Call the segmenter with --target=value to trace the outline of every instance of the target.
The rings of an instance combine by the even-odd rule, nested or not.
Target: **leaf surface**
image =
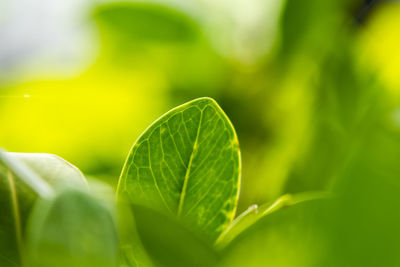
[[[234,216],[237,203],[240,179],[240,155],[237,136],[232,125],[227,117],[215,101],[209,98],[199,98],[171,110],[151,125],[139,138],[131,149],[120,178],[118,190],[119,197],[126,196],[131,202],[155,208],[175,214],[199,229],[211,240],[215,240],[223,230],[227,228]]]
[[[44,153],[8,153],[8,156],[17,160],[19,160],[23,163],[48,183],[49,183],[52,188],[57,189],[63,189],[66,187],[83,188],[87,188],[87,182],[85,178],[78,168],[68,162],[60,157],[56,155]]]
[[[182,224],[173,217],[158,212],[150,208],[138,205],[133,205],[137,230],[143,245],[153,261],[155,266],[164,266],[179,267],[192,266],[201,267],[216,266],[218,261],[219,256],[210,244],[197,235],[193,231]]]
[[[241,233],[221,251],[222,259],[218,266],[297,266],[301,267],[312,266],[325,266],[318,263],[318,258],[326,252],[324,240],[319,225],[326,219],[320,214],[323,210],[328,208],[335,199],[320,199],[314,200],[310,199],[283,209],[279,209],[262,217]]]
[[[21,265],[23,261],[24,239],[25,234],[24,231],[27,219],[32,207],[38,196],[45,197],[49,197],[58,189],[65,186],[86,189],[86,183],[85,179],[79,170],[64,160],[56,156],[48,154],[11,153],[0,151],[0,203],[2,210],[0,217],[0,266],[17,266]]]
[[[217,247],[221,249],[226,246],[231,242],[238,236],[249,229],[253,225],[257,222],[264,217],[281,209],[312,200],[323,199],[332,197],[332,193],[315,191],[316,192],[305,192],[292,195],[293,194],[286,194],[280,197],[271,203],[264,204],[259,207],[255,205],[250,206],[246,211],[239,215],[223,233],[219,237],[217,241]]]
[[[37,267],[68,266],[89,266],[110,267],[117,266],[118,262],[118,238],[114,221],[108,208],[104,206],[86,192],[79,190],[65,190],[57,194],[54,198],[46,199],[41,199],[36,203],[31,216],[28,222],[27,243],[27,258],[28,266]]]

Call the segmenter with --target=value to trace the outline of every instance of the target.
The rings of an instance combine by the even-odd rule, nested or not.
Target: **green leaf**
[[[335,199],[316,200],[310,199],[297,204],[271,213],[267,216],[262,217],[240,234],[221,251],[222,259],[219,266],[294,266],[298,267],[315,266],[325,266],[318,263],[319,257],[325,253],[325,247],[324,237],[321,232],[320,224],[325,222],[325,217],[320,215],[323,210],[328,208]]]
[[[87,188],[87,182],[85,178],[79,169],[73,165],[66,161],[60,157],[52,154],[40,153],[8,153],[9,157],[19,160],[22,162],[48,183],[49,183],[51,187],[57,190],[60,189],[64,189],[65,187],[82,188]]]
[[[48,154],[37,154],[9,153],[0,151],[0,203],[2,210],[0,217],[0,266],[18,266],[23,262],[24,238],[25,234],[24,231],[27,219],[31,209],[38,196],[46,198],[51,197],[58,188],[65,186],[80,188],[86,188],[86,183],[82,174],[73,166],[62,159],[56,156]]]
[[[220,236],[217,241],[217,247],[221,249],[226,246],[240,234],[245,231],[259,220],[266,216],[283,208],[295,205],[299,203],[305,202],[310,200],[321,199],[327,198],[332,196],[332,194],[325,192],[306,192],[300,193],[294,195],[288,194],[283,195],[273,202],[264,204],[259,207],[256,205],[251,206],[244,212],[235,219],[231,224]]]
[[[172,42],[194,42],[200,35],[200,27],[192,17],[187,10],[174,5],[162,4],[149,1],[146,3],[111,3],[99,6],[95,11],[94,17],[99,24],[102,30],[104,30],[119,41],[125,42],[125,45],[137,44],[139,42],[167,43]]]
[[[135,219],[134,220],[131,204],[119,202],[118,205],[118,217],[120,238],[121,256],[121,266],[128,267],[149,267],[153,266],[151,259],[144,247],[140,239]]]
[[[58,266],[63,267],[78,266],[91,266],[108,267],[117,266],[118,262],[118,238],[114,221],[111,214],[107,208],[99,203],[86,192],[78,190],[68,190],[60,192],[55,198],[41,200],[36,203],[28,223],[27,242],[27,258],[28,266],[36,267],[49,267]]]
[[[202,231],[213,242],[228,226],[234,217],[238,198],[240,178],[240,153],[236,134],[230,121],[215,101],[209,98],[199,98],[171,110],[151,125],[139,138],[133,146],[126,161],[119,183],[118,196],[126,196],[131,202],[155,208],[175,214]]]
[[[218,260],[218,256],[216,252],[209,244],[190,229],[178,221],[173,216],[169,216],[146,207],[138,205],[133,205],[133,211],[135,215],[136,226],[141,240],[144,247],[150,256],[156,266],[169,266],[174,267],[183,266],[202,266],[206,267],[211,266],[216,266]]]

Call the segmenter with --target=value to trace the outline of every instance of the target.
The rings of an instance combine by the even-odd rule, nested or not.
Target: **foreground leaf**
[[[28,265],[33,267],[74,266],[89,266],[110,267],[117,266],[118,260],[118,241],[115,224],[111,215],[108,209],[99,203],[87,193],[82,191],[67,190],[62,192],[54,198],[42,200],[37,202],[30,218],[28,226],[27,245],[27,259]]]
[[[155,211],[144,206],[134,205],[133,207],[138,233],[145,249],[151,257],[154,262],[155,266],[169,266],[173,267],[198,266],[202,266],[207,267],[216,265],[218,260],[218,255],[210,245],[185,226],[172,217]]]
[[[73,165],[56,155],[43,153],[7,153],[11,157],[19,160],[24,163],[31,169],[50,184],[50,186],[56,189],[59,189],[67,187],[72,188],[87,188],[87,182],[85,178],[79,169]]]
[[[24,231],[27,219],[31,209],[38,196],[47,197],[51,196],[59,188],[65,186],[80,188],[86,188],[86,183],[84,177],[76,168],[57,156],[45,154],[8,153],[0,151],[0,203],[2,210],[0,217],[0,266],[17,266],[21,265],[23,261],[24,239],[25,234]]]
[[[234,217],[238,196],[240,177],[240,154],[236,134],[232,125],[224,113],[214,100],[207,98],[199,98],[173,109],[152,124],[135,143],[125,164],[119,183],[118,196],[126,196],[131,202],[152,207],[175,214],[199,229],[211,240],[215,240],[224,229],[226,229]]]

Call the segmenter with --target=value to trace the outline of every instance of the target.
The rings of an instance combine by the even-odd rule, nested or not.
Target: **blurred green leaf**
[[[217,246],[220,248],[224,247],[229,244],[232,240],[250,227],[259,220],[268,215],[283,208],[287,207],[301,203],[305,201],[321,199],[326,198],[331,196],[331,194],[326,192],[306,192],[300,193],[294,195],[288,194],[282,196],[273,202],[264,204],[259,207],[256,205],[251,206],[244,212],[238,216],[224,232],[220,236],[217,241]]]
[[[226,80],[228,62],[219,55],[213,46],[211,40],[203,34],[204,26],[201,21],[202,16],[197,14],[199,10],[182,3],[166,1],[140,1],[142,2],[119,3],[110,3],[97,7],[94,14],[94,18],[99,28],[102,43],[100,64],[117,66],[131,70],[146,70],[157,75],[161,75],[163,79],[167,79],[168,87],[167,93],[174,101],[170,104],[177,104],[204,95],[216,96],[216,92]]]
[[[128,267],[138,267],[153,266],[152,262],[140,239],[137,229],[135,220],[133,216],[133,211],[130,204],[126,203],[118,202],[118,217],[120,238],[121,256],[121,265]]]
[[[400,214],[398,210],[400,203],[400,185],[399,181],[400,167],[399,163],[400,153],[400,135],[398,129],[392,128],[385,119],[387,112],[394,112],[388,108],[390,99],[381,96],[375,98],[374,104],[367,114],[368,127],[354,149],[347,163],[343,168],[333,187],[341,198],[330,209],[325,211],[325,215],[328,219],[321,227],[326,233],[326,238],[329,245],[328,250],[329,252],[319,266],[400,266],[400,256],[397,252],[400,248],[399,242],[400,238]]]
[[[0,205],[4,208],[0,217],[0,266],[16,266],[20,265],[23,257],[25,230],[26,221],[29,215],[31,208],[38,196],[43,197],[48,197],[52,195],[54,191],[66,187],[73,187],[86,189],[86,182],[83,176],[79,170],[64,160],[56,156],[48,154],[39,154],[9,153],[0,151]]]
[[[63,189],[67,187],[80,188],[87,188],[87,182],[85,178],[79,169],[70,163],[58,156],[52,154],[38,153],[8,153],[9,157],[14,158],[19,160],[36,173],[56,190]]]
[[[95,19],[99,22],[101,26],[109,29],[109,32],[118,36],[130,44],[129,42],[182,42],[193,41],[200,35],[199,27],[191,17],[175,8],[169,6],[150,2],[145,3],[141,2],[119,3],[108,4],[100,6],[95,10]]]
[[[224,113],[214,100],[207,98],[199,98],[178,107],[167,113],[149,127],[136,142],[132,148],[127,160],[120,179],[118,191],[119,196],[126,195],[131,202],[157,208],[177,215],[203,231],[208,238],[215,240],[222,231],[227,228],[234,216],[238,197],[240,168],[240,155],[237,138],[233,127]]]
[[[116,219],[117,216],[117,209],[115,195],[115,189],[110,185],[100,180],[93,177],[87,177],[88,186],[90,195],[95,199],[98,200],[96,201],[109,209],[109,210]]]
[[[39,267],[54,266],[96,266],[107,267],[118,266],[118,238],[115,225],[112,217],[107,208],[100,204],[86,192],[75,190],[67,190],[62,192],[53,198],[41,200],[37,202],[30,217],[28,224],[27,245],[27,261],[29,266],[35,266]]]
[[[220,266],[278,266],[282,267],[319,266],[325,265],[316,265],[320,256],[324,254],[326,248],[319,224],[326,219],[319,215],[323,209],[329,206],[329,203],[334,200],[310,200],[302,202],[284,209],[280,209],[260,219],[239,235],[222,251],[223,257]]]
[[[208,243],[182,224],[172,217],[143,206],[137,205],[133,205],[133,211],[135,215],[135,219],[139,235],[145,248],[154,261],[156,266],[169,266],[174,267],[183,266],[215,266],[218,259],[218,255]]]

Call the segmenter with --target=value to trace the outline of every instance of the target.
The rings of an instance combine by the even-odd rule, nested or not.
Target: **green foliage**
[[[45,154],[22,154],[1,152],[2,203],[6,209],[1,221],[2,247],[2,263],[7,266],[30,266],[37,267],[56,266],[148,266],[154,265],[167,266],[215,266],[221,261],[221,248],[217,250],[216,245],[228,246],[236,237],[245,234],[251,226],[261,218],[282,207],[314,197],[283,197],[270,206],[260,207],[260,215],[254,216],[251,209],[240,216],[231,225],[236,209],[240,180],[240,153],[235,130],[226,115],[212,98],[200,98],[177,107],[168,112],[149,127],[134,144],[128,156],[120,178],[117,195],[120,200],[118,211],[108,196],[108,187],[92,180],[88,191],[86,180],[78,169],[56,156]],[[118,219],[113,216],[118,213]]]
[[[0,151],[0,202],[3,209],[0,221],[0,261],[1,265],[6,265],[15,266],[21,263],[23,256],[24,239],[26,222],[33,206],[38,196],[46,198],[53,195],[54,190],[64,190],[64,188],[75,188],[86,189],[87,186],[83,176],[78,169],[57,156],[44,154],[4,153]]]
[[[303,201],[295,205],[276,211],[265,217],[261,218],[229,244],[223,251],[223,258],[219,266],[288,266],[325,266],[317,261],[326,253],[325,240],[321,238],[321,232],[320,225],[326,221],[324,217],[320,216],[322,211],[328,207],[331,200],[325,199],[310,199],[307,201]]]
[[[193,227],[188,227],[184,225],[175,218],[158,212],[149,208],[142,206],[134,205],[133,209],[135,216],[137,228],[144,247],[151,257],[156,266],[215,266],[218,261],[218,254],[204,238],[194,231]]]
[[[107,28],[109,32],[117,36],[124,37],[120,41],[127,42],[127,46],[133,42],[193,42],[199,35],[199,28],[191,17],[173,8],[154,3],[120,3],[109,5],[104,5],[96,9],[94,16],[96,20]]]
[[[119,184],[118,193],[121,197],[124,193],[131,202],[157,208],[177,215],[197,227],[213,241],[223,232],[234,218],[238,196],[240,179],[240,156],[237,137],[231,124],[226,116],[214,100],[207,98],[200,98],[173,109],[150,126],[136,142],[128,156]]]
[[[400,142],[399,3],[381,3],[382,9],[362,8],[361,1],[328,0],[324,1],[180,0],[152,0],[99,4],[91,9],[90,26],[96,27],[98,56],[87,70],[73,77],[55,79],[52,74],[36,80],[23,68],[17,71],[26,75],[14,84],[0,79],[0,145],[12,151],[52,151],[77,163],[88,177],[60,158],[46,154],[0,153],[0,266],[292,266],[400,266],[399,173]],[[139,136],[140,132],[162,112],[191,99],[196,99],[171,110],[152,124]],[[138,135],[121,172],[121,166],[129,145]],[[215,98],[227,114],[210,98],[197,98],[204,95]]]
[[[36,204],[32,212],[28,226],[27,253],[27,266],[43,267],[58,266],[99,266],[104,267],[118,266],[118,240],[114,222],[112,217],[109,211],[86,193],[81,191],[68,190],[63,191],[54,198],[41,200]]]
[[[217,241],[217,245],[219,248],[223,248],[239,235],[246,231],[254,224],[259,220],[268,215],[283,208],[307,201],[312,200],[322,199],[331,197],[331,195],[325,192],[307,192],[305,193],[301,193],[294,195],[287,194],[280,197],[275,201],[271,203],[264,204],[259,207],[256,205],[251,206],[234,220],[229,227],[224,233],[220,235]]]

